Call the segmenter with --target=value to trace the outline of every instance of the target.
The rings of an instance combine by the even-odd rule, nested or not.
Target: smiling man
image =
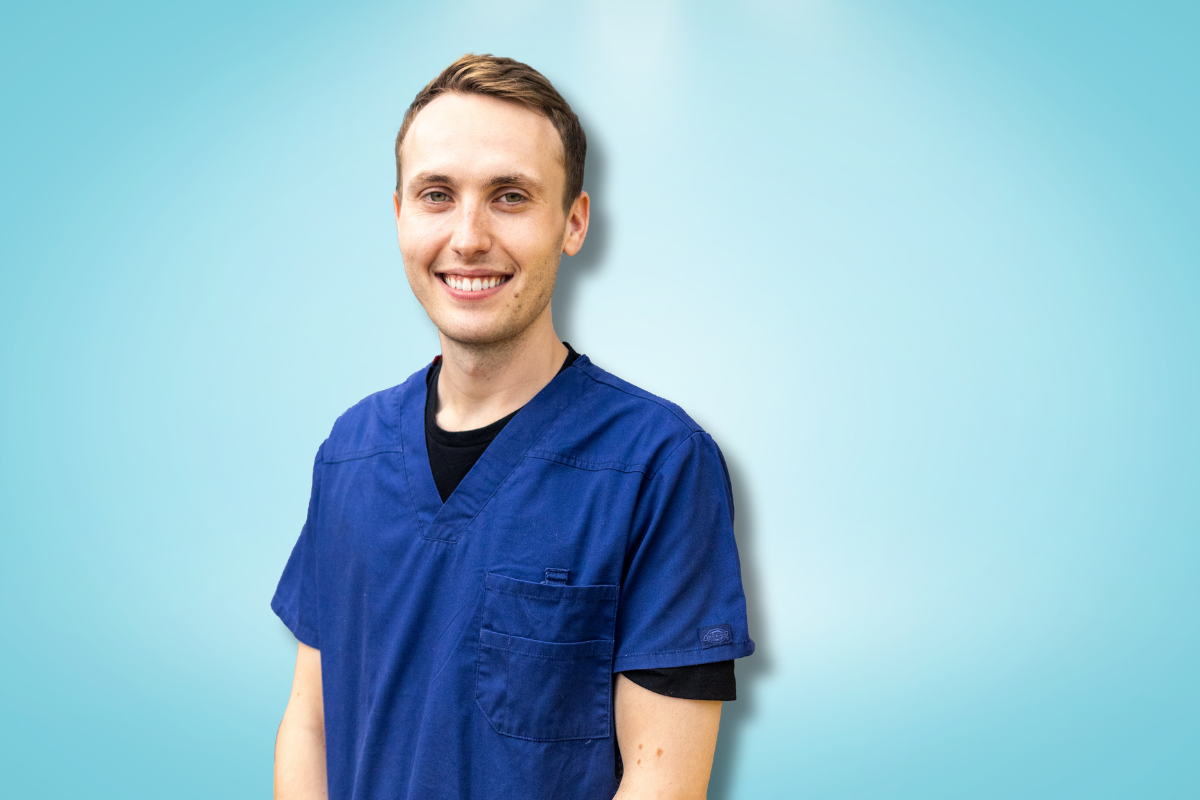
[[[276,741],[276,798],[704,798],[724,700],[734,700],[733,659],[752,654],[732,524],[733,506],[727,471],[718,447],[682,410],[605,372],[556,337],[550,305],[561,255],[578,253],[587,237],[590,198],[582,189],[587,139],[573,111],[542,74],[512,59],[464,55],[420,92],[408,110],[396,141],[397,186],[393,200],[400,248],[410,286],[439,332],[442,355],[398,386],[371,396],[342,415],[317,453],[307,518],[271,605],[300,642],[292,691]]]

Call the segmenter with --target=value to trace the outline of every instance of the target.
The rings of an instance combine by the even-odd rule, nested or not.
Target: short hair
[[[454,92],[489,96],[516,102],[541,114],[549,119],[558,133],[562,144],[566,182],[563,201],[564,209],[568,214],[572,204],[582,191],[587,147],[586,136],[577,116],[548,79],[528,65],[510,58],[471,54],[466,54],[455,61],[417,94],[407,110],[395,141],[397,193],[401,192],[401,144],[415,117],[428,104],[443,94]]]

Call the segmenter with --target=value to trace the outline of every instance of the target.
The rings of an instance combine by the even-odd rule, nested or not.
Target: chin
[[[481,347],[495,346],[516,340],[537,322],[541,312],[538,306],[520,303],[514,308],[511,304],[487,309],[482,308],[469,310],[443,307],[437,308],[430,318],[444,337],[461,345]]]
[[[500,322],[494,322],[486,324],[471,324],[456,320],[437,321],[436,326],[443,336],[459,344],[471,346],[482,346],[495,345],[511,339],[518,335],[521,330],[518,326],[506,325]]]

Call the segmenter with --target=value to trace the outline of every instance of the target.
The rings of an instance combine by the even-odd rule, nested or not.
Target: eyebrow
[[[524,187],[538,192],[544,188],[543,183],[529,176],[519,173],[494,176],[488,181],[487,188],[491,189],[507,185]],[[430,172],[416,174],[408,184],[412,187],[426,186],[432,184],[443,184],[457,189],[458,184],[448,175]]]
[[[447,175],[427,172],[425,173],[420,173],[412,178],[409,183],[414,186],[440,183],[450,186],[457,186],[456,182]]]
[[[521,174],[504,175],[497,176],[491,179],[488,184],[488,188],[496,188],[500,186],[509,185],[519,186],[529,188],[535,190],[540,190],[544,187],[541,182],[527,175]]]

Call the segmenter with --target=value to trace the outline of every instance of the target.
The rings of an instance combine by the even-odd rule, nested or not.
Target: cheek
[[[405,263],[406,270],[422,270],[434,260],[443,238],[439,233],[439,226],[433,221],[420,216],[406,217],[402,215],[398,230],[398,240],[401,253]]]
[[[506,238],[507,248],[523,263],[537,267],[540,273],[547,262],[555,262],[561,250],[561,232],[557,226],[549,225],[543,220],[528,219],[512,226]]]
[[[415,241],[410,238],[401,237],[399,242],[404,271],[409,285],[415,296],[422,300],[428,293],[428,265],[432,259],[428,251],[421,241]]]

